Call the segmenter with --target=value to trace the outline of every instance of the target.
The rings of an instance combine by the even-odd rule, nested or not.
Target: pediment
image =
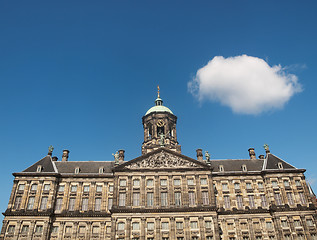
[[[209,168],[209,166],[196,160],[190,158],[175,152],[169,150],[162,149],[162,150],[153,152],[148,154],[143,157],[142,156],[124,164],[119,167],[130,170],[134,170],[149,169],[153,170],[164,169],[194,169]]]

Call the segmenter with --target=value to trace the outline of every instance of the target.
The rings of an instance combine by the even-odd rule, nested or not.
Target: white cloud
[[[245,55],[240,56],[225,58],[221,56],[216,56],[205,66],[198,70],[193,80],[188,83],[188,88],[191,93],[201,101],[206,99],[219,102],[223,105],[228,106],[236,113],[247,114],[258,114],[263,112],[281,108],[287,103],[294,94],[301,91],[301,87],[296,76],[292,74],[287,73],[285,68],[278,65],[270,67],[267,62],[262,59]]]

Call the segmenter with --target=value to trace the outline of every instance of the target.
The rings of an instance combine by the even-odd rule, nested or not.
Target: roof
[[[289,169],[296,169],[296,167],[295,167],[278,157],[270,153],[268,153],[265,160],[263,167],[263,170],[272,170]],[[281,166],[280,168],[279,164],[280,162]]]
[[[58,173],[75,173],[75,170],[78,166],[81,174],[85,173],[94,174],[92,173],[98,174],[101,167],[104,169],[104,173],[111,173],[114,165],[114,162],[106,161],[69,161],[65,162],[55,162],[55,164],[58,170]]]
[[[224,166],[223,167],[224,172],[235,172],[239,171],[242,172],[242,166],[245,165],[247,169],[248,173],[250,171],[261,171],[263,166],[264,160],[265,159],[257,159],[253,160],[249,159],[236,159],[238,160],[230,159],[226,159],[224,160],[211,160],[211,166],[213,167],[213,171],[216,172],[220,172],[220,165]]]
[[[47,155],[47,156],[43,158],[23,171],[24,172],[37,172],[37,167],[40,165],[42,167],[41,172],[52,173],[52,172],[55,173],[57,172],[53,163],[52,159],[50,155]]]
[[[159,96],[155,101],[155,106],[151,107],[146,113],[145,115],[147,115],[153,112],[167,112],[173,114],[173,112],[168,108],[164,106],[163,105],[163,101]]]

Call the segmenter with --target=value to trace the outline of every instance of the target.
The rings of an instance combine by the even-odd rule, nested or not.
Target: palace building
[[[304,169],[299,169],[271,153],[267,145],[265,146],[266,154],[256,157],[254,149],[249,148],[249,159],[230,159],[224,160],[210,159],[208,152],[204,155],[202,149],[197,149],[197,159],[183,155],[177,137],[177,118],[170,109],[165,106],[158,93],[155,105],[146,112],[142,119],[144,131],[144,141],[142,145],[142,155],[132,160],[125,160],[124,150],[119,150],[112,161],[69,161],[69,150],[64,150],[61,160],[53,156],[51,147],[46,156],[21,172],[13,173],[14,178],[12,190],[1,231],[0,239],[23,239],[27,240],[52,239],[141,240],[247,240],[297,239],[317,240],[317,229],[316,198],[305,179]]]

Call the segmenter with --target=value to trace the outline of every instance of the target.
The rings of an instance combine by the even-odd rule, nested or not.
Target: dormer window
[[[42,171],[42,167],[43,166],[39,165],[38,164],[36,172],[41,172]]]
[[[224,168],[223,165],[220,165],[219,168],[219,172],[224,172]]]
[[[278,168],[281,169],[283,169],[283,165],[280,161],[278,164]]]
[[[80,168],[78,167],[76,167],[75,170],[75,174],[78,174],[80,172]]]
[[[105,168],[101,167],[99,169],[99,174],[100,174],[104,173],[104,169]]]
[[[247,169],[246,165],[242,165],[242,171],[245,172],[247,171]]]

